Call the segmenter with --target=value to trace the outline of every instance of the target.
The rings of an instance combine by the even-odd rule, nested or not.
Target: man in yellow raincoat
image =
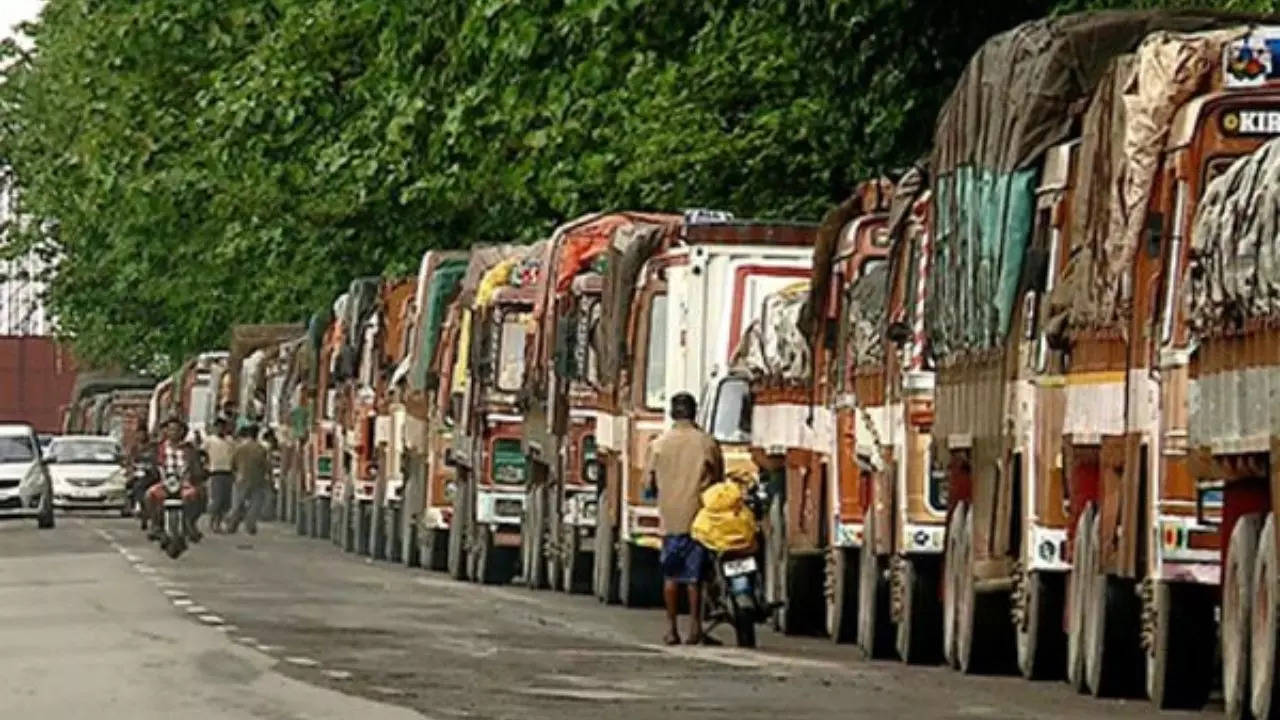
[[[707,560],[707,549],[690,536],[690,528],[701,506],[701,491],[722,479],[724,462],[716,439],[693,424],[698,404],[691,394],[681,392],[673,396],[670,403],[670,412],[674,425],[649,445],[646,480],[649,493],[656,492],[664,535],[661,553],[661,563],[664,579],[663,593],[669,627],[665,642],[673,645],[681,642],[677,627],[679,589],[682,584],[687,587],[691,619],[688,641],[691,645],[706,642],[701,623],[702,582]]]

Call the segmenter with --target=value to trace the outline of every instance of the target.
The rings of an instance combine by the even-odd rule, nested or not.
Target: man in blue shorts
[[[664,579],[664,598],[669,626],[665,641],[670,646],[681,642],[677,627],[677,617],[680,585],[686,585],[691,613],[689,644],[706,643],[701,624],[701,585],[707,560],[707,550],[690,536],[690,527],[701,505],[701,491],[723,478],[723,458],[718,444],[712,436],[698,428],[694,423],[697,407],[696,400],[689,393],[679,393],[671,398],[670,409],[673,426],[652,442],[649,448],[646,478],[650,492],[656,491],[664,535],[661,556],[661,563]]]

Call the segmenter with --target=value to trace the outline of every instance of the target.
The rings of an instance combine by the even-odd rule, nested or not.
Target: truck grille
[[[497,516],[504,517],[520,517],[522,514],[522,504],[521,500],[515,499],[497,499],[494,504],[494,511]]]

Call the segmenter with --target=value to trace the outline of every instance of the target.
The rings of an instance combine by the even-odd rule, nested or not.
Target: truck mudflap
[[[1066,528],[1052,528],[1033,523],[1030,527],[1025,548],[1023,564],[1030,571],[1067,572],[1071,569],[1071,564],[1068,560],[1068,534]]]

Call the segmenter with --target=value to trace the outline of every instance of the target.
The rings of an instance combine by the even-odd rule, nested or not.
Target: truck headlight
[[[590,484],[597,484],[603,476],[603,468],[601,463],[597,460],[588,460],[583,467],[583,477],[584,481]]]

